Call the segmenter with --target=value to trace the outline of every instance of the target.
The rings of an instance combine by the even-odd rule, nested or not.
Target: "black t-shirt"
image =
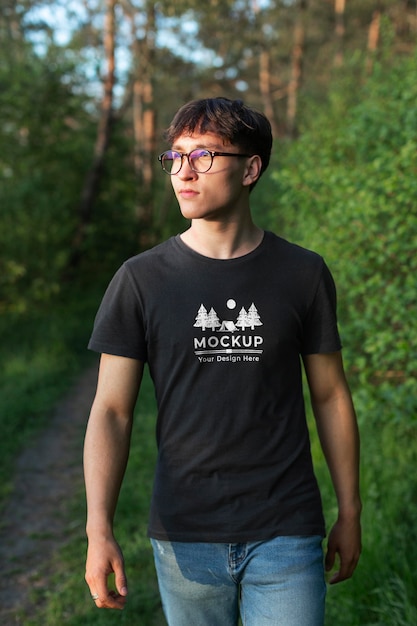
[[[266,232],[263,241],[253,252],[235,259],[221,260],[205,257],[188,248],[178,236],[127,261],[116,274],[109,286],[98,312],[89,347],[95,351],[138,359],[148,363],[155,387],[158,409],[157,432],[158,454],[148,533],[153,538],[181,541],[239,542],[263,540],[280,535],[302,535],[325,534],[320,495],[313,472],[303,399],[300,354],[335,352],[341,348],[336,321],[336,296],[332,276],[320,256]]]

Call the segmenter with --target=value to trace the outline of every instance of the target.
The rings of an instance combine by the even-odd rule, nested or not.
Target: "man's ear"
[[[243,179],[243,186],[250,186],[254,184],[259,178],[261,173],[262,163],[260,155],[253,155],[247,159]]]

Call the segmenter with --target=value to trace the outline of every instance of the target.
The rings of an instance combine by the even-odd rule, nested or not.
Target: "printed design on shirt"
[[[201,304],[195,318],[194,328],[200,329],[200,336],[194,336],[194,351],[200,363],[229,362],[259,362],[263,351],[262,347],[264,339],[259,333],[259,327],[263,326],[260,315],[256,306],[253,302],[247,307],[241,306],[240,311],[235,299],[228,299],[226,305],[229,310],[235,312],[234,319],[221,319],[215,309]]]

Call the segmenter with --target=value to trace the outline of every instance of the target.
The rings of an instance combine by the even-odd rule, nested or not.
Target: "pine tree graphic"
[[[217,328],[221,326],[221,323],[219,318],[216,312],[212,307],[209,312],[207,317],[206,322],[207,327],[211,329],[213,332]]]
[[[253,331],[256,326],[261,326],[263,325],[260,319],[259,313],[258,312],[256,307],[253,302],[251,306],[249,309],[247,317],[247,326],[249,326]]]
[[[241,328],[243,330],[247,327],[249,326],[248,319],[248,314],[244,307],[240,310],[236,323],[236,326]]]
[[[207,310],[202,303],[199,309],[194,326],[195,327],[200,328],[204,331],[208,325],[209,327],[208,318],[208,314]]]

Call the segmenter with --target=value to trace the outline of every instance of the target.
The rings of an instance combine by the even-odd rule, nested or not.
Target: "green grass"
[[[51,303],[48,309],[33,309],[24,314],[4,313],[0,315],[0,472],[0,505],[10,490],[13,463],[19,451],[47,422],[55,403],[70,386],[76,376],[91,358],[86,348],[99,296],[78,293],[63,296]],[[68,300],[71,295],[71,304],[69,308]]]

